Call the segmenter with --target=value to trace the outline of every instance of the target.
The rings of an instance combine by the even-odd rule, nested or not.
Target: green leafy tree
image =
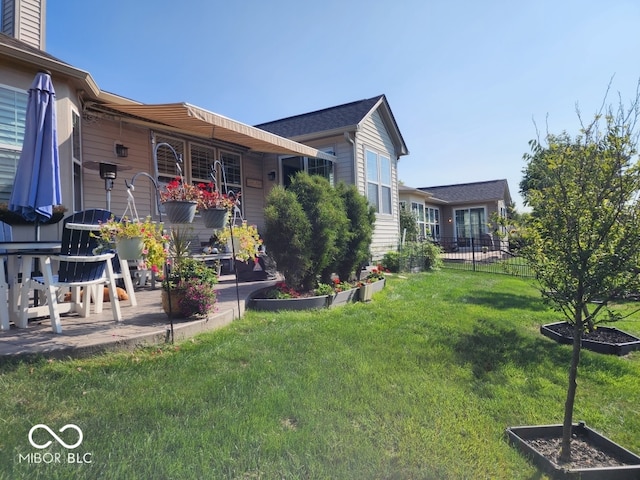
[[[582,126],[579,135],[573,138],[566,133],[558,135],[547,134],[545,145],[535,139],[530,142],[531,152],[524,156],[527,163],[520,186],[524,200],[532,209],[522,233],[525,241],[521,252],[534,268],[542,295],[564,315],[573,328],[573,346],[564,411],[563,435],[560,459],[565,462],[571,460],[571,430],[583,333],[593,329],[602,319],[606,320],[607,302],[630,290],[637,291],[640,268],[640,206],[638,199],[640,188],[640,170],[637,160],[635,125],[638,97],[631,108],[607,109],[606,114],[598,114],[591,123]]]

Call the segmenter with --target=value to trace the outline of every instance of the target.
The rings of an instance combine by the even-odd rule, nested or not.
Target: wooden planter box
[[[506,430],[509,442],[531,459],[538,468],[550,474],[553,478],[564,479],[597,480],[630,480],[640,478],[640,457],[586,426],[583,422],[573,425],[572,433],[592,445],[627,465],[616,467],[601,467],[569,469],[561,467],[550,460],[532,446],[528,441],[540,438],[562,438],[562,424],[555,425],[509,427]]]

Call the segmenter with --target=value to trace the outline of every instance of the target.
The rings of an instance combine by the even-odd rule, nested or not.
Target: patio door
[[[459,246],[464,247],[471,246],[471,238],[475,239],[479,239],[482,234],[486,233],[486,222],[485,209],[481,207],[480,208],[460,209],[455,211],[455,222],[456,240]]]

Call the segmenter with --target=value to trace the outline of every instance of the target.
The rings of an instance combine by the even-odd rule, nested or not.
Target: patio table
[[[33,241],[0,241],[0,250],[7,259],[5,271],[5,262],[0,260],[0,290],[4,298],[8,298],[6,303],[0,297],[0,330],[8,330],[12,321],[18,328],[25,328],[29,317],[33,318],[45,314],[43,307],[38,307],[37,303],[33,308],[28,306],[28,298],[26,299],[27,305],[22,306],[20,282],[30,282],[34,259],[45,258],[60,251],[61,245],[60,241]],[[20,314],[22,308],[26,308],[27,312],[23,321]],[[22,272],[22,278],[19,277]]]

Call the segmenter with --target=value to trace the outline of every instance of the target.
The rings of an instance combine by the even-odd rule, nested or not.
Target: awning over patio
[[[121,104],[107,103],[99,106],[107,109],[115,111],[160,125],[165,125],[190,135],[211,139],[215,139],[245,147],[253,151],[278,154],[288,154],[334,160],[334,156],[302,144],[231,119],[186,103],[154,104]]]

